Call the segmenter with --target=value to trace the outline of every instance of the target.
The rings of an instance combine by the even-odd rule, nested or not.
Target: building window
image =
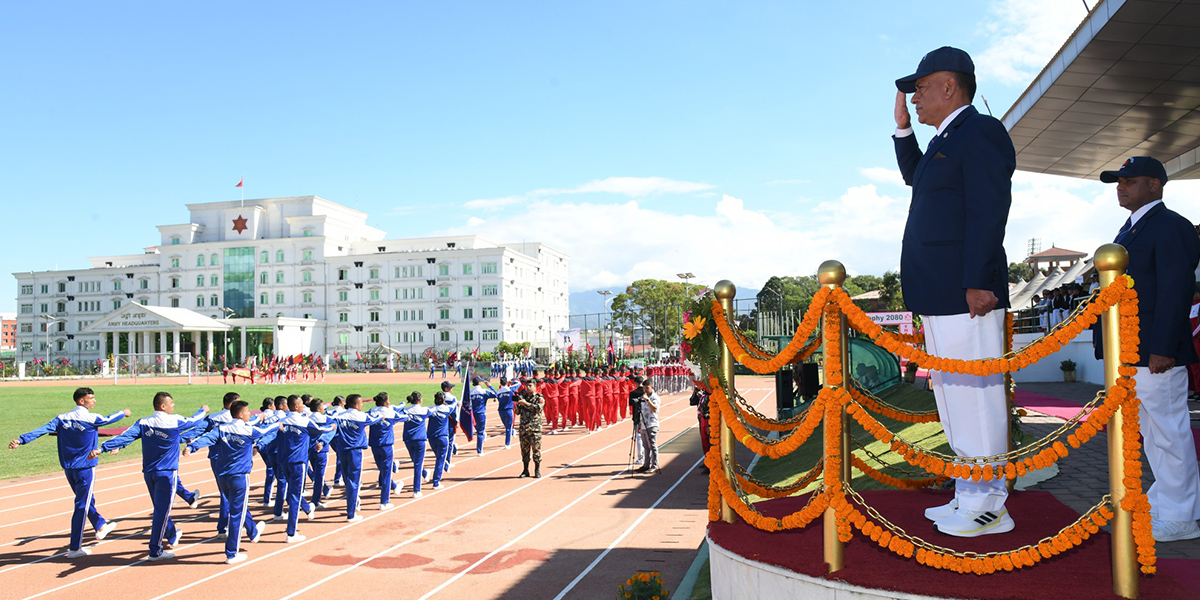
[[[449,342],[450,340],[450,332],[448,331],[441,331],[440,334],[440,341],[445,342]]]
[[[196,298],[196,306],[199,307],[203,307],[204,305],[204,296],[199,294]]]
[[[462,290],[463,292],[463,297],[473,297],[473,286],[463,286]]]
[[[376,267],[369,268],[369,279],[379,279],[380,268]]]
[[[283,250],[276,250],[275,260],[277,263],[284,262],[285,258],[285,254]]]
[[[263,270],[260,274],[259,281],[260,279],[260,284],[265,285],[268,283],[269,276],[267,272]]]
[[[23,314],[32,314],[33,310],[33,304],[20,304],[20,312]]]
[[[498,307],[485,307],[481,309],[481,315],[483,319],[499,318]]]
[[[214,287],[215,287],[219,286],[219,276],[215,274],[211,274],[213,275],[210,275],[210,285]]]
[[[172,289],[176,289],[180,287],[180,278],[176,277],[172,277],[171,279],[170,277],[170,286]]]
[[[66,293],[66,283],[60,281],[57,285],[58,293]]]
[[[302,292],[302,302],[310,305],[313,301],[313,292]]]
[[[380,299],[380,290],[376,289],[371,289],[373,290],[369,290],[369,300],[376,301]]]
[[[204,267],[205,265],[205,255],[201,254],[197,256],[197,266],[200,267]]]
[[[498,269],[497,270],[497,265],[498,266],[496,262],[485,262],[481,264],[481,274],[496,274]]]
[[[201,273],[201,275],[197,275],[196,283],[196,287],[203,287],[204,285],[204,277]]]
[[[498,296],[498,286],[494,284],[490,285],[485,285],[481,286],[481,292],[483,296]]]
[[[171,298],[170,301],[170,306],[173,307],[179,307],[179,298],[175,297],[177,298]]]
[[[215,253],[213,253],[210,258],[210,266],[214,267],[219,266],[219,255]]]
[[[348,337],[349,337],[347,333],[339,333],[338,336],[339,344],[344,346],[348,344]]]
[[[338,269],[337,273],[338,277],[337,277],[339,281],[344,281],[349,279],[349,274],[348,269]]]
[[[260,254],[260,264],[267,264],[269,261],[269,251],[263,250]]]
[[[179,245],[181,240],[178,236],[174,236],[170,238],[170,244],[173,245]]]
[[[49,312],[49,304],[47,303],[41,303],[39,312],[41,313],[45,313]]]
[[[280,284],[284,283],[284,271],[276,271],[275,276],[275,283]]]
[[[439,276],[449,276],[450,269],[449,265],[439,265]]]
[[[313,229],[311,228],[303,228],[302,233],[303,237],[312,237],[313,235]],[[311,258],[309,258],[305,260],[311,260]]]
[[[29,295],[33,294],[34,286],[31,284],[27,285],[21,285],[20,290],[20,295]]]
[[[265,292],[261,292],[263,293],[260,293],[259,303],[262,305],[267,305],[268,303],[269,295]]]
[[[311,249],[307,249],[302,251],[302,261],[313,261],[313,253]]]
[[[439,289],[439,298],[450,298],[450,289],[447,287],[443,287]]]
[[[481,331],[481,337],[483,341],[497,341],[499,338],[499,331],[495,329],[486,329]]]
[[[379,333],[375,332],[371,332],[369,335],[369,343],[379,343],[380,339]]]
[[[121,308],[121,300],[113,300],[112,303],[112,309],[115,310]]]
[[[446,320],[450,318],[450,309],[446,308],[441,308],[443,309],[439,309],[439,319]]]
[[[369,322],[376,323],[380,321],[380,311],[369,311]]]
[[[170,266],[173,268],[179,268],[180,264],[180,262],[179,258],[175,257],[170,259]]]
[[[340,312],[338,315],[338,322],[340,322],[345,323],[349,321],[349,317],[348,313],[344,312]]]
[[[149,283],[148,279],[143,279],[139,280],[139,289],[145,290],[148,289],[148,285]]]
[[[473,319],[473,309],[471,308],[464,308],[463,311],[463,318],[466,319]]]
[[[463,275],[473,275],[473,263],[466,263],[462,265],[462,271]]]
[[[61,301],[56,303],[56,312],[65,312],[66,310],[66,302]],[[78,303],[81,305],[82,307],[82,303]]]
[[[467,330],[463,332],[463,341],[474,341],[474,332],[471,330]]]
[[[215,307],[219,306],[219,299],[217,295],[214,294],[209,297],[209,307]]]
[[[348,291],[343,290],[338,292],[338,298],[339,302],[348,302]]]
[[[278,304],[283,304],[284,302],[284,293],[282,292],[277,292],[275,296],[275,303]]]
[[[305,282],[311,282],[312,280],[312,271],[303,271],[302,274],[302,281]]]
[[[122,287],[122,284],[120,280],[115,280],[113,283],[113,290],[116,291],[121,291]]]

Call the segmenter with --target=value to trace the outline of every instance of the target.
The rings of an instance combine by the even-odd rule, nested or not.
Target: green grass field
[[[93,412],[106,415],[128,407],[133,415],[111,426],[118,427],[131,425],[137,419],[153,413],[152,398],[159,391],[169,392],[175,400],[177,414],[189,416],[206,403],[212,411],[221,410],[224,393],[235,390],[254,409],[258,409],[264,397],[271,396],[309,393],[328,402],[336,395],[361,394],[364,398],[364,409],[374,405],[368,399],[381,391],[387,391],[393,405],[400,405],[412,391],[421,391],[425,404],[431,404],[439,384],[341,384],[302,383],[283,385],[207,385],[113,386],[94,387],[97,402]],[[8,450],[7,442],[48,422],[57,415],[73,409],[72,395],[78,384],[59,387],[0,387],[0,410],[5,415],[0,421],[0,439],[4,443],[3,458],[0,462],[0,479],[5,479],[59,471],[55,436],[45,436],[14,450]],[[101,464],[140,457],[140,442],[136,442],[115,455],[105,454],[100,457]]]

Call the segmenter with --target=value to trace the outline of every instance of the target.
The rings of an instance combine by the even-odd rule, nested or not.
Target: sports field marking
[[[74,495],[72,492],[70,495],[58,497],[48,500],[44,500],[39,502],[27,503],[21,506],[4,509],[0,509],[0,513],[18,510],[25,510],[31,507],[57,502],[66,501],[74,502]],[[139,485],[145,486],[144,480],[132,483],[108,487],[104,487],[102,491],[107,491],[116,490]],[[180,476],[189,476],[206,473],[211,474],[211,468],[180,473]],[[48,492],[56,492],[60,488],[51,488],[53,489],[36,492],[30,492],[44,494]],[[142,473],[139,469],[138,474]]]
[[[0,498],[7,499],[27,495],[44,493],[62,487],[62,479],[52,476],[42,479],[14,484],[10,486],[0,487]],[[116,463],[109,463],[96,467],[96,471],[104,476],[95,477],[94,481],[98,483],[128,476],[141,474],[141,464],[139,459],[135,464],[132,460]],[[9,489],[35,483],[53,483],[52,487],[42,490],[36,490],[13,494],[6,493]],[[180,465],[190,467],[202,460],[207,461],[203,456],[192,459],[181,456]],[[114,474],[115,471],[122,471],[126,468],[134,468],[130,471]],[[142,458],[138,452],[137,459]]]

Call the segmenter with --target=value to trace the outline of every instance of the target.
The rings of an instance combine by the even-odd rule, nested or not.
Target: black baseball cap
[[[896,80],[896,85],[899,91],[909,94],[914,93],[916,81],[933,73],[941,71],[947,71],[974,74],[974,64],[969,55],[963,50],[947,46],[943,46],[928,53],[922,58],[917,69],[913,74]]]
[[[455,384],[449,381],[442,381],[441,386],[442,390],[448,390],[454,387],[456,385]]]
[[[1161,162],[1150,156],[1137,156],[1129,158],[1124,162],[1119,170],[1113,171],[1103,171],[1100,175],[1100,180],[1105,183],[1114,183],[1120,178],[1129,178],[1141,176],[1147,176],[1159,179],[1162,184],[1167,183],[1168,179],[1165,169]]]

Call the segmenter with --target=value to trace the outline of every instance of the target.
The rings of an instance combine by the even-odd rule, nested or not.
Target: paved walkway
[[[1092,506],[1109,491],[1107,472],[1107,433],[1098,434],[1078,449],[1072,449],[1070,455],[1059,463],[1059,474],[1028,489],[1049,491],[1064,503],[1081,513]],[[1019,389],[1082,404],[1091,401],[1102,386],[1085,383],[1056,383],[1018,383]],[[1200,559],[1200,539],[1156,544],[1157,555],[1162,558]],[[1030,413],[1023,420],[1023,426],[1030,435],[1040,438],[1054,431],[1063,423],[1063,419]],[[1193,401],[1189,403],[1194,427],[1200,420],[1200,404]],[[1143,467],[1143,487],[1147,490],[1154,479],[1148,464]]]

